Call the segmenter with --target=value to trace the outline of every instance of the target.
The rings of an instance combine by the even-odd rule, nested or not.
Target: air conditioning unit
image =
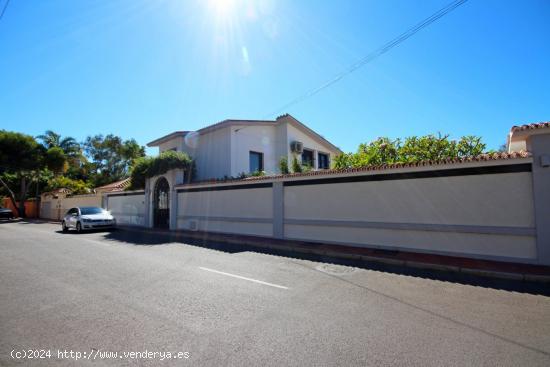
[[[294,141],[290,143],[291,152],[293,153],[297,153],[301,154],[303,151],[303,143],[298,141]]]

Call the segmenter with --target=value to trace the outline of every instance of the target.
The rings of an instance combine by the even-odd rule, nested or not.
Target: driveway
[[[367,269],[249,251],[220,244],[184,243],[172,241],[169,235],[152,235],[124,231],[62,234],[58,225],[36,222],[1,222],[0,227],[0,365],[115,365],[288,366],[344,365],[349,366],[455,366],[474,365],[497,366],[550,366],[550,298],[544,288],[507,290],[485,283],[444,281],[439,277]],[[51,356],[39,360],[13,359],[10,354],[29,350],[49,350]]]

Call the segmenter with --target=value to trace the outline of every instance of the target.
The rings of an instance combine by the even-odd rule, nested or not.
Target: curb
[[[121,230],[153,234],[161,233],[174,236],[179,239],[201,239],[232,244],[245,245],[253,247],[295,252],[298,253],[319,255],[348,260],[357,260],[365,262],[378,263],[394,266],[400,266],[417,269],[431,270],[472,275],[488,278],[543,283],[550,283],[550,275],[498,271],[485,269],[471,268],[462,266],[445,264],[396,259],[382,256],[376,256],[345,252],[339,252],[332,249],[316,248],[303,245],[297,245],[290,243],[272,243],[268,238],[246,239],[235,237],[230,235],[214,233],[192,232],[173,231],[169,230],[165,231],[160,231],[139,227],[118,225]]]
[[[470,274],[501,279],[518,280],[522,281],[525,280],[525,274],[518,273],[502,272],[486,270],[478,269],[464,268],[460,268],[460,273]],[[548,278],[550,279],[550,275]]]
[[[430,263],[426,263],[410,261],[406,261],[404,265],[410,267],[414,268],[430,270],[435,270],[451,272],[460,272],[461,268],[457,266],[438,264]]]

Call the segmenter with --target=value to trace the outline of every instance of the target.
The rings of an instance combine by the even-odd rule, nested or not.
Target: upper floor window
[[[329,169],[330,167],[329,155],[324,153],[318,153],[318,168],[321,169]]]
[[[249,156],[249,165],[250,173],[262,171],[264,170],[263,153],[259,152],[250,151]]]
[[[314,152],[311,150],[304,149],[302,153],[302,165],[312,167],[313,169],[314,165]]]

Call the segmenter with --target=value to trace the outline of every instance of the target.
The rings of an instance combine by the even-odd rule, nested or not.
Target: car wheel
[[[83,232],[82,231],[81,223],[79,222],[77,222],[76,227],[76,231],[79,233]]]
[[[62,232],[64,232],[64,233],[68,232],[68,226],[67,228],[66,224],[64,220],[62,223]]]

